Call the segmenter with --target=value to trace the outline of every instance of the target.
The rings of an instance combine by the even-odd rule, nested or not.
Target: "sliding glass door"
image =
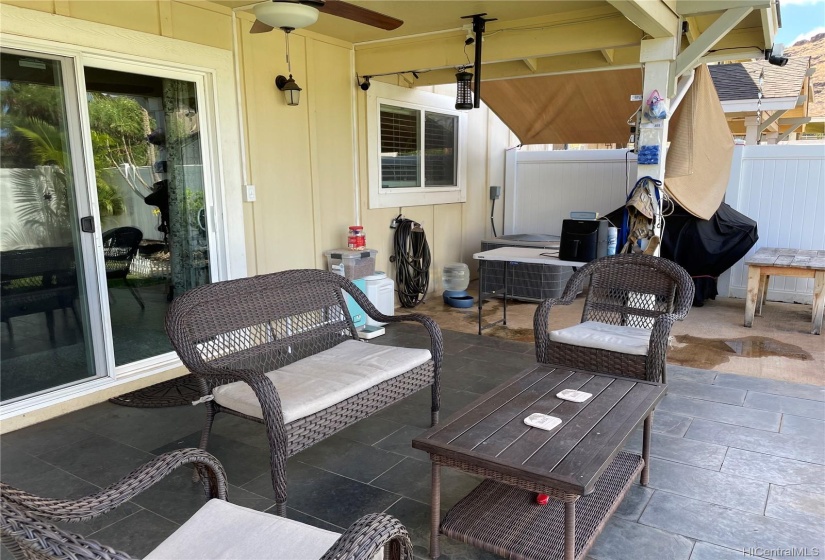
[[[3,404],[99,377],[117,377],[173,364],[174,355],[164,328],[165,313],[173,300],[189,290],[209,282],[214,275],[211,173],[204,163],[207,145],[203,115],[204,77],[195,73],[89,55],[75,58],[3,48],[0,63],[0,219],[0,330],[0,400]]]
[[[91,335],[100,327],[92,253],[94,225],[82,161],[79,120],[71,60],[59,57],[4,50],[0,53],[0,105],[2,109],[0,128],[0,300],[0,370],[0,399],[5,402],[70,384],[101,375],[99,355],[103,345]]]

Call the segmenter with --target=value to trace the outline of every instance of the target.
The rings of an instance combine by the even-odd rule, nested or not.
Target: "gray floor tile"
[[[745,407],[786,413],[791,415],[811,418],[819,420],[825,420],[825,402],[799,398],[767,394],[749,391],[744,404]]]
[[[408,458],[371,483],[373,485],[426,504],[430,504],[431,496],[431,467],[430,463]],[[479,484],[480,480],[468,474],[452,469],[442,467],[441,484],[441,506],[446,509],[450,508]]]
[[[676,395],[722,403],[737,405],[742,405],[745,400],[747,391],[741,389],[687,381],[678,378],[674,379],[668,378],[668,394],[672,395]]]
[[[494,348],[478,346],[474,346],[455,355],[463,357],[465,356],[474,360],[496,364],[513,368],[511,373],[514,375],[520,371],[534,364],[536,360],[534,355],[512,352]]]
[[[719,470],[725,457],[727,448],[720,445],[692,440],[653,432],[651,438],[651,445],[650,452],[652,456],[679,462],[711,470]],[[625,447],[629,450],[641,454],[642,448],[642,431],[637,431]]]
[[[501,384],[498,379],[490,378],[478,373],[472,373],[467,370],[444,373],[441,385],[443,387],[461,390],[481,395],[487,393]]]
[[[224,413],[221,413],[216,415],[211,432],[211,435],[223,436],[253,447],[268,449],[268,439],[266,435],[266,430],[264,425],[247,419]],[[201,424],[196,431],[193,432],[199,439],[202,428],[202,424],[205,424],[205,413]]]
[[[766,516],[780,519],[809,527],[820,534],[825,534],[825,494],[820,494],[801,491],[793,487],[779,486],[772,486],[765,512]]]
[[[145,556],[155,548],[177,529],[178,525],[167,519],[145,510],[141,510],[132,515],[89,535],[84,535],[120,551],[125,552],[133,557],[138,558]]]
[[[675,395],[667,395],[660,403],[656,409],[677,414],[692,416],[696,418],[703,418],[734,425],[760,429],[761,430],[778,431],[781,417],[779,413],[750,409],[739,406],[711,402],[703,400],[686,398]]]
[[[716,504],[759,514],[763,513],[768,496],[769,484],[732,475],[663,460],[651,458],[649,487]]]
[[[740,449],[782,457],[820,464],[825,464],[825,450],[821,443],[805,437],[777,433],[720,423],[697,418],[692,423],[684,437],[688,439],[710,442]]]
[[[626,520],[635,521],[640,517],[650,498],[655,491],[651,488],[642,486],[638,484],[633,484],[614,514],[616,516]]]
[[[65,416],[9,433],[2,436],[5,444],[13,444],[17,450],[36,456],[56,448],[85,439],[95,434],[73,423],[68,423]]]
[[[652,431],[666,434],[677,437],[682,437],[687,430],[692,420],[692,417],[657,410],[654,415]]]
[[[101,436],[92,437],[70,444],[40,455],[39,458],[68,472],[86,481],[92,482],[99,486],[107,486],[119,480],[136,468],[153,459],[154,455]]]
[[[809,547],[822,549],[825,542],[825,536],[795,524],[713,504],[665,492],[657,491],[652,497],[639,522],[647,525],[720,546],[741,550],[755,548],[785,549]]]
[[[734,448],[730,448],[720,471],[734,475],[759,480],[773,484],[785,486],[825,484],[825,466]]]
[[[399,499],[399,495],[338,475],[298,462],[290,462],[287,469],[288,475],[288,506],[319,519],[340,527],[346,527],[365,514],[384,511]],[[248,483],[244,488],[263,496],[271,486],[269,473]]]
[[[226,436],[212,434],[209,439],[207,451],[216,457],[224,467],[230,484],[241,486],[265,473],[270,473],[270,456],[268,448],[251,446]],[[182,439],[173,441],[165,446],[153,450],[152,453],[159,455],[166,452],[183,448],[198,447],[200,439],[200,432],[196,432]],[[261,495],[272,496],[271,491]]]
[[[713,384],[772,394],[821,401],[825,401],[825,388],[813,385],[793,383],[789,382],[763,378],[759,378],[735,374],[718,373]]]
[[[759,557],[752,553],[749,557],[745,557],[742,549],[735,550],[700,541],[695,544],[690,560],[743,560],[743,558]]]
[[[405,425],[375,416],[371,416],[358,422],[336,434],[341,437],[369,445],[373,445],[401,429]]]
[[[412,439],[416,437],[425,431],[423,428],[408,426],[404,426],[399,430],[377,443],[376,447],[402,455],[415,458],[424,461],[429,461],[429,454],[425,452],[412,447]]]
[[[783,414],[782,424],[780,428],[780,433],[795,435],[805,436],[816,439],[820,441],[825,441],[825,422],[818,420],[787,414]]]
[[[667,378],[668,382],[677,380],[698,383],[712,384],[716,378],[718,372],[682,366],[674,364],[667,364]]]
[[[290,519],[329,531],[339,533],[343,533],[346,529],[321,520],[312,516],[288,507],[287,510],[287,518]],[[268,512],[274,515],[274,508]]]
[[[312,466],[362,482],[369,482],[403,460],[404,456],[371,446],[343,438],[332,436],[295,455],[293,459]]]
[[[0,448],[0,473],[3,481],[13,486],[26,490],[26,486],[37,480],[48,480],[50,473],[56,472],[56,467],[40,459],[21,451],[15,446],[6,443],[4,434]]]
[[[589,552],[590,557],[596,560],[660,560],[664,559],[675,560],[688,560],[694,543],[685,537],[661,530],[620,519],[614,518],[609,521]]]

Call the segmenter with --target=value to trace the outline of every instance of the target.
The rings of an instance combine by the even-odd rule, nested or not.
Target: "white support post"
[[[766,135],[767,144],[777,144],[779,135],[779,132],[767,132]]]
[[[756,116],[745,117],[746,139],[745,137],[746,145],[750,146],[757,145],[759,142],[760,134],[758,120]]]
[[[640,61],[643,65],[644,69],[643,98],[645,103],[655,89],[665,98],[675,80],[674,69],[677,50],[677,39],[672,37],[646,40],[641,41]],[[667,140],[669,119],[671,115],[670,108],[670,99],[666,99],[665,103],[668,108],[668,118],[660,121],[652,122],[643,116],[641,122],[641,128],[639,132],[638,146],[657,146],[659,155],[657,164],[637,164],[637,180],[645,176],[649,176],[664,183]],[[661,239],[662,233],[661,206],[661,200],[654,225],[654,234]],[[650,192],[651,198],[655,200],[655,192]],[[658,247],[654,254],[658,256],[660,252]]]

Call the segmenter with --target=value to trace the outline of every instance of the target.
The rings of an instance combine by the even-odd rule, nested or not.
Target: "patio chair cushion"
[[[241,559],[261,559],[318,560],[336,541],[341,535],[292,520],[253,510],[217,499],[212,499],[148,555],[146,559]]]
[[[650,329],[607,324],[594,321],[587,321],[574,326],[549,332],[549,339],[554,342],[584,347],[642,356],[648,354],[651,333]]]
[[[429,350],[376,345],[348,339],[332,348],[305,358],[266,374],[273,381],[279,394],[285,423],[311,415],[343,401],[376,385],[393,378],[425,363],[432,358]],[[216,404],[256,418],[262,418],[260,403],[249,385],[241,381],[216,387],[213,391]]]

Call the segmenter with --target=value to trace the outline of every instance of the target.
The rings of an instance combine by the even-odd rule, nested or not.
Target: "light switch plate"
[[[255,185],[245,185],[244,196],[244,202],[256,202],[256,189]]]

